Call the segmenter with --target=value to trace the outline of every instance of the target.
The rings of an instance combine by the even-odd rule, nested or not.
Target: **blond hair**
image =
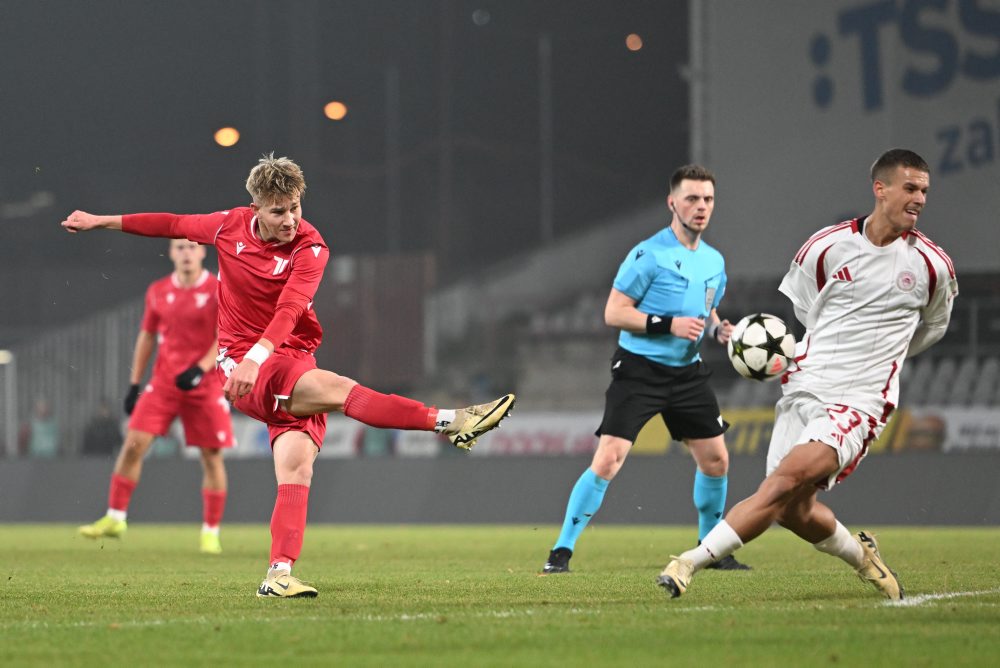
[[[256,205],[261,206],[273,203],[280,199],[293,199],[302,197],[306,189],[305,179],[301,168],[294,162],[286,157],[275,158],[273,152],[263,155],[258,163],[251,171],[246,183],[246,188]]]

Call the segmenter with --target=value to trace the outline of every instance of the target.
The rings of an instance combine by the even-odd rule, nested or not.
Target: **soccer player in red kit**
[[[301,202],[306,186],[301,169],[291,159],[263,157],[250,173],[246,187],[252,198],[250,205],[204,215],[179,215],[160,213],[125,215],[95,215],[75,210],[61,225],[70,232],[110,228],[140,235],[187,239],[216,246],[220,265],[218,374],[225,377],[224,394],[238,410],[267,424],[273,452],[278,491],[271,523],[272,540],[269,569],[256,594],[260,597],[315,597],[318,591],[290,574],[301,550],[314,460],[324,440],[327,412],[338,411],[373,427],[433,431],[446,435],[455,446],[468,450],[480,435],[498,426],[516,401],[512,393],[489,403],[458,409],[439,409],[405,397],[379,393],[349,378],[317,368],[313,354],[323,333],[311,305],[329,258],[329,249],[319,232],[303,218]]]
[[[90,538],[119,537],[127,530],[126,517],[131,496],[139,481],[145,456],[155,437],[166,434],[172,422],[179,416],[183,425],[186,444],[200,449],[203,472],[203,524],[201,536],[201,552],[213,554],[221,553],[219,527],[224,510],[228,484],[221,451],[234,445],[228,402],[223,398],[222,383],[213,370],[217,351],[218,279],[203,267],[205,247],[185,239],[172,239],[170,243],[170,257],[176,269],[173,273],[152,283],[146,292],[144,313],[134,352],[129,391],[124,402],[125,412],[131,416],[125,440],[117,458],[111,479],[107,514],[96,522],[79,528],[81,534]],[[157,351],[153,372],[149,382],[140,394],[140,383],[155,347]]]

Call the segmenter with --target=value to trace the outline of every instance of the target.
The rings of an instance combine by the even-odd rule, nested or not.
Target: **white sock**
[[[271,564],[269,568],[269,575],[274,572],[279,571],[285,572],[290,574],[291,570],[291,564],[287,562],[276,562]]]
[[[449,426],[451,422],[455,420],[456,410],[454,409],[439,409],[436,421],[435,432],[440,433]]]
[[[864,559],[864,553],[860,544],[844,526],[838,520],[834,533],[829,537],[813,545],[819,551],[841,558],[856,570],[862,566]]]
[[[127,515],[127,511],[108,508],[106,515],[111,518],[120,521],[126,520]]]
[[[219,536],[219,525],[214,526],[210,526],[203,522],[202,531],[204,533],[211,533]]]
[[[695,571],[702,569],[709,564],[726,556],[743,546],[743,542],[732,528],[726,521],[722,520],[703,538],[700,545],[683,553],[680,557],[693,562]]]

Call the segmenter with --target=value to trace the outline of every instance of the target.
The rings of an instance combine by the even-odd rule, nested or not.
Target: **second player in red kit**
[[[206,248],[184,238],[170,241],[170,257],[176,267],[174,272],[150,285],[146,292],[144,313],[133,356],[129,391],[124,402],[125,412],[131,415],[125,440],[116,462],[110,485],[107,514],[95,523],[80,527],[80,533],[88,537],[119,537],[127,530],[126,518],[131,496],[139,481],[145,456],[155,437],[165,435],[174,419],[181,418],[186,445],[199,448],[204,474],[202,487],[203,507],[201,552],[221,553],[219,530],[227,494],[227,480],[221,451],[234,445],[228,402],[223,397],[221,381],[213,371],[217,345],[218,279],[203,267]],[[151,377],[144,387],[140,383],[155,349],[156,357]]]

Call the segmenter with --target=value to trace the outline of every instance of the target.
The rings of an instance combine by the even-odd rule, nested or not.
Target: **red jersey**
[[[153,374],[172,379],[198,362],[211,347],[216,337],[218,306],[218,280],[208,270],[204,270],[192,286],[183,287],[175,273],[153,282],[146,291],[144,313],[140,330],[156,335],[158,347]]]
[[[283,346],[313,353],[322,340],[322,329],[312,308],[312,302],[329,258],[329,250],[317,230],[304,219],[300,220],[294,239],[288,243],[265,242],[260,239],[256,218],[248,206],[209,214],[198,215],[152,214],[135,214],[122,216],[123,231],[137,235],[187,239],[216,247],[220,271],[218,329],[220,349],[229,357],[239,360],[261,338],[280,306],[296,304],[301,312],[282,341],[271,341],[276,349]]]

